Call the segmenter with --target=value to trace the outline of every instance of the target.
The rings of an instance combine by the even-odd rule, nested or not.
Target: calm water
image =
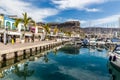
[[[88,48],[80,48],[76,50],[73,49],[75,48],[65,49],[67,48],[63,48],[57,51],[52,52],[54,51],[49,52],[48,54],[43,57],[39,57],[41,58],[34,60],[36,61],[30,61],[28,60],[22,63],[17,64],[19,65],[16,65],[12,66],[7,68],[9,69],[4,69],[0,75],[0,76],[2,75],[3,77],[4,78],[0,78],[0,80],[120,80],[120,79],[117,78],[120,76],[120,72],[112,67],[108,62],[107,53],[107,52],[104,48],[103,51],[97,51],[96,49],[92,50]],[[115,76],[116,79],[112,79],[112,76]],[[4,77],[3,75],[1,74],[4,74]],[[110,68],[110,73],[109,71]],[[112,74],[111,72],[112,70]]]

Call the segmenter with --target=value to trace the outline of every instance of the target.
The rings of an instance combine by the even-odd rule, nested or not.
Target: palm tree
[[[16,19],[14,25],[15,27],[19,27],[18,26],[21,21],[21,19]]]
[[[27,30],[27,26],[29,23],[33,23],[34,26],[36,26],[35,20],[34,22],[30,16],[29,18],[26,12],[22,14],[23,16],[23,18],[16,19],[14,24],[17,28],[18,26],[18,25],[20,22],[24,24],[24,32],[22,36],[23,40],[25,36],[25,31]]]
[[[55,35],[59,32],[58,31],[57,25],[54,29],[54,33]]]
[[[25,30],[27,29],[27,25],[32,22],[33,22],[32,18],[30,16],[29,18],[26,12],[21,15],[23,15],[23,19],[21,20],[24,24]]]
[[[45,31],[46,35],[45,37],[48,38],[48,34],[50,34],[50,28],[48,24],[45,24],[43,27]]]

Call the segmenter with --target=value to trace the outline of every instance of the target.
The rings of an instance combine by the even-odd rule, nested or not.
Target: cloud
[[[71,18],[65,20],[68,21],[78,21],[82,24],[87,23],[87,21],[83,20],[82,20]]]
[[[102,10],[95,8],[90,8],[92,9],[89,8],[84,9],[88,12],[100,12]]]
[[[108,0],[52,0],[53,4],[55,4],[57,8],[62,9],[67,9],[71,8],[81,10],[85,10],[89,12],[96,12],[101,10],[94,8],[88,8],[90,5],[95,4],[100,4],[105,2]]]
[[[34,5],[28,2],[25,2],[21,0],[0,0],[0,12],[5,14],[14,15],[18,15],[19,17],[23,16],[21,15],[23,12],[27,12],[29,16],[33,18],[34,20],[39,21],[44,21],[45,18],[53,15],[56,15],[59,11],[55,9],[49,8],[41,8],[37,7]]]
[[[70,19],[66,19],[66,21],[81,21],[79,19],[69,18]]]
[[[109,77],[101,75],[97,72],[95,71],[93,72],[89,70],[86,69],[82,69],[78,68],[80,69],[76,68],[71,68],[63,66],[60,66],[58,67],[60,71],[59,72],[63,74],[65,74],[71,76],[76,79],[79,80],[87,80],[89,77],[89,80],[108,80],[109,78]],[[89,65],[94,65],[95,67],[95,64],[91,64]],[[100,72],[100,71],[99,70],[99,72]],[[97,73],[99,74],[96,74]]]
[[[119,25],[119,21],[118,21],[120,17],[120,14],[115,14],[117,15],[108,16],[103,18],[92,20],[86,21],[82,24],[84,28],[86,25],[87,27],[90,26],[98,26],[107,27],[105,26],[112,27],[118,27]],[[92,25],[89,25],[90,24]]]

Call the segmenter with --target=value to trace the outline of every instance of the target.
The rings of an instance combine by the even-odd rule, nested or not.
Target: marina
[[[120,80],[120,9],[119,11],[120,4],[120,0],[26,0],[0,0],[0,80]]]
[[[89,78],[89,80],[111,80],[111,79],[115,80],[119,80],[118,72],[119,73],[120,73],[117,69],[117,73],[115,72],[116,68],[115,69],[114,65],[110,64],[108,58],[108,51],[104,49],[102,50],[104,51],[99,51],[96,49],[95,48],[92,52],[91,49],[89,47],[85,48],[84,47],[78,48],[77,49],[72,47],[72,49],[73,50],[69,51],[71,48],[67,46],[62,46],[57,48],[55,48],[46,52],[43,51],[43,53],[39,53],[36,55],[30,57],[34,57],[36,59],[31,60],[30,58],[26,59],[20,60],[20,62],[16,62],[15,64],[7,65],[0,70],[1,71],[0,76],[1,76],[1,80],[12,79],[12,80],[16,79],[29,80],[40,80],[38,79],[45,80],[50,80],[48,79],[56,80],[56,78],[60,80],[62,79],[63,80],[69,79],[70,80],[85,80]],[[6,63],[9,64],[13,61],[11,60]],[[112,69],[111,72],[110,74],[110,69]],[[56,50],[57,49],[56,53],[54,50]],[[43,54],[44,52],[44,55],[40,55]],[[39,58],[38,56],[39,54]],[[38,75],[39,73],[39,77]],[[34,66],[35,65],[37,66]],[[27,74],[24,74],[25,73]],[[58,78],[59,77],[61,78]]]

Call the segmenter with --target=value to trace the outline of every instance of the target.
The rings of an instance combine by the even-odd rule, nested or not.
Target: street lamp
[[[5,27],[4,36],[4,43],[6,46],[7,42],[7,35],[8,27]]]

